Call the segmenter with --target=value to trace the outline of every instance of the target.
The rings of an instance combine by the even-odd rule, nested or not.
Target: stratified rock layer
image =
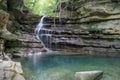
[[[107,55],[119,55],[120,49],[120,41],[119,43],[120,37],[120,8],[119,4],[120,5],[119,1],[115,0],[75,0],[70,0],[69,3],[64,11],[67,13],[65,18],[49,18],[49,17],[45,19],[46,24],[44,24],[43,34],[44,33],[46,32],[53,35],[51,37],[52,39],[50,43],[54,45],[56,46],[51,47],[51,48],[63,51],[78,52],[78,54],[88,54]],[[64,45],[64,49],[63,47]],[[57,24],[54,24],[55,23]]]
[[[120,21],[120,8],[119,4],[120,4],[118,0],[70,0],[68,1],[69,5],[64,2],[63,1],[63,5],[67,5],[66,8],[60,8],[66,10],[62,10],[65,14],[60,13],[62,18],[46,17],[43,32],[47,32],[51,35],[52,33],[51,40],[46,41],[49,43],[44,42],[47,47],[53,50],[57,50],[71,52],[79,52],[76,54],[87,54],[108,55],[119,55],[120,49]],[[33,15],[24,5],[22,0],[19,1],[19,3],[14,0],[7,0],[3,1],[1,0],[0,7],[0,14],[2,14],[2,15],[0,15],[1,20],[6,22],[4,22],[0,23],[1,26],[2,24],[2,27],[0,27],[0,37],[2,40],[6,40],[4,44],[0,44],[3,45],[4,49],[2,49],[2,52],[11,53],[17,53],[17,54],[21,53],[22,55],[26,53],[34,53],[42,51],[46,51],[41,43],[38,42],[35,37],[34,30],[36,25],[38,24],[41,17],[37,15]],[[5,15],[5,16],[4,20],[2,17]],[[15,34],[16,36],[17,34],[17,40],[16,38]],[[5,14],[3,15],[3,11]],[[61,10],[57,10],[60,11],[62,11]],[[15,45],[18,44],[20,45]]]
[[[38,22],[39,22],[40,16],[32,14],[29,10],[29,9],[24,6],[23,0],[15,1],[17,0],[0,0],[0,55],[2,55],[5,51],[5,53],[9,53],[13,55],[16,53],[20,55],[26,55],[27,53],[31,53],[40,52],[43,48],[41,44],[41,43],[38,42],[35,37],[34,33],[34,29]]]

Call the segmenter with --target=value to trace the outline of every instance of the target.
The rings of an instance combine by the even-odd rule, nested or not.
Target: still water
[[[49,56],[33,55],[25,58],[17,59],[16,60],[16,61],[20,61],[23,67],[23,68],[25,75],[26,80],[75,80],[74,76],[75,72],[91,70],[100,70],[104,71],[104,74],[102,80],[120,80],[120,57],[113,57],[93,56],[89,56],[85,55],[85,56],[82,55],[67,56]]]

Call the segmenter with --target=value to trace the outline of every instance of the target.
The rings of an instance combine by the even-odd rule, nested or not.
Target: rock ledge
[[[22,67],[20,63],[21,62],[7,61],[0,60],[0,80],[25,80],[24,75],[23,77],[23,72]]]

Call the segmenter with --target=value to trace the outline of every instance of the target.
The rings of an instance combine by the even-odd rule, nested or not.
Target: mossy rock
[[[12,33],[8,34],[2,33],[0,36],[2,39],[9,40],[16,40],[17,38],[18,37],[14,34],[10,34]]]
[[[0,0],[0,9],[2,9],[6,11],[7,11],[7,0]]]
[[[0,29],[4,27],[5,24],[6,26],[9,19],[9,15],[6,11],[2,10],[0,10]]]

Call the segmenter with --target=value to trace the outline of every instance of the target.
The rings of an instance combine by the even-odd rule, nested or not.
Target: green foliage
[[[57,0],[24,0],[25,5],[32,10],[33,13],[43,15],[51,15],[53,12],[54,11]]]

